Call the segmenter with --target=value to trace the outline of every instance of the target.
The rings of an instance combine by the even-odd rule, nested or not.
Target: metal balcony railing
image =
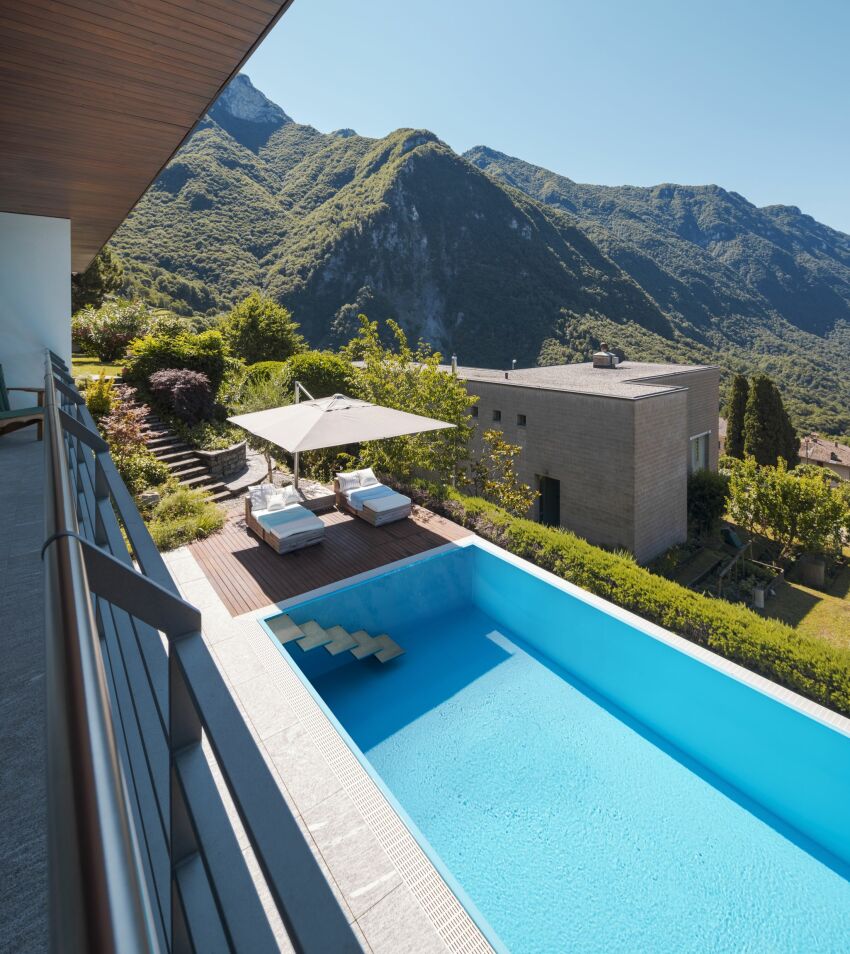
[[[346,919],[251,736],[203,640],[200,612],[181,598],[64,362],[48,351],[45,376],[46,537],[43,551],[46,579],[48,725],[48,800],[51,950],[90,952],[271,952],[279,949],[213,774],[211,759],[218,766],[276,909],[296,950],[321,954],[361,950]]]

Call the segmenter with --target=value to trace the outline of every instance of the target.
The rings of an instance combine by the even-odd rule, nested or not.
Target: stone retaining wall
[[[237,473],[246,466],[246,443],[244,441],[225,449],[212,451],[196,450],[196,454],[208,469],[213,476],[228,477]]]

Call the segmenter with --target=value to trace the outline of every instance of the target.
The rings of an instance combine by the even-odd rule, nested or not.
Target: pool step
[[[315,621],[311,620],[299,625],[304,634],[303,638],[297,640],[297,644],[302,650],[306,651],[323,646],[333,641],[333,636],[330,634]]]
[[[363,629],[352,634],[353,638],[357,641],[357,647],[352,650],[352,655],[358,659],[363,659],[376,654],[383,647],[378,637],[373,637]]]
[[[280,643],[284,645],[295,640],[300,639],[305,635],[301,628],[287,615],[285,614],[273,618],[268,621],[268,625]]]
[[[353,636],[340,626],[334,626],[328,628],[327,632],[334,637],[332,641],[326,644],[324,648],[332,655],[336,655],[342,652],[353,649],[358,645]]]
[[[350,650],[352,655],[359,660],[374,656],[380,663],[385,663],[403,654],[404,650],[385,633],[373,638],[365,629],[350,633],[341,626],[335,625],[325,629],[314,619],[298,625],[288,615],[283,614],[269,621],[268,625],[280,643],[284,644],[295,641],[304,652],[323,646],[332,656]]]

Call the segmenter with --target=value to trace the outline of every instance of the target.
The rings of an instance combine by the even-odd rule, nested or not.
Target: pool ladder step
[[[317,621],[311,620],[297,625],[288,615],[284,614],[268,622],[270,627],[280,642],[284,644],[295,641],[304,652],[323,646],[333,656],[349,650],[356,659],[363,659],[373,656],[381,663],[385,663],[403,654],[404,650],[386,634],[373,636],[363,629],[350,633],[341,626],[322,627]]]

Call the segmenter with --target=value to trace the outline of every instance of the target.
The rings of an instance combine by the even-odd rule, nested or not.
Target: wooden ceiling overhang
[[[0,211],[71,219],[72,270],[82,272],[118,227],[226,85],[293,0],[0,0]]]

